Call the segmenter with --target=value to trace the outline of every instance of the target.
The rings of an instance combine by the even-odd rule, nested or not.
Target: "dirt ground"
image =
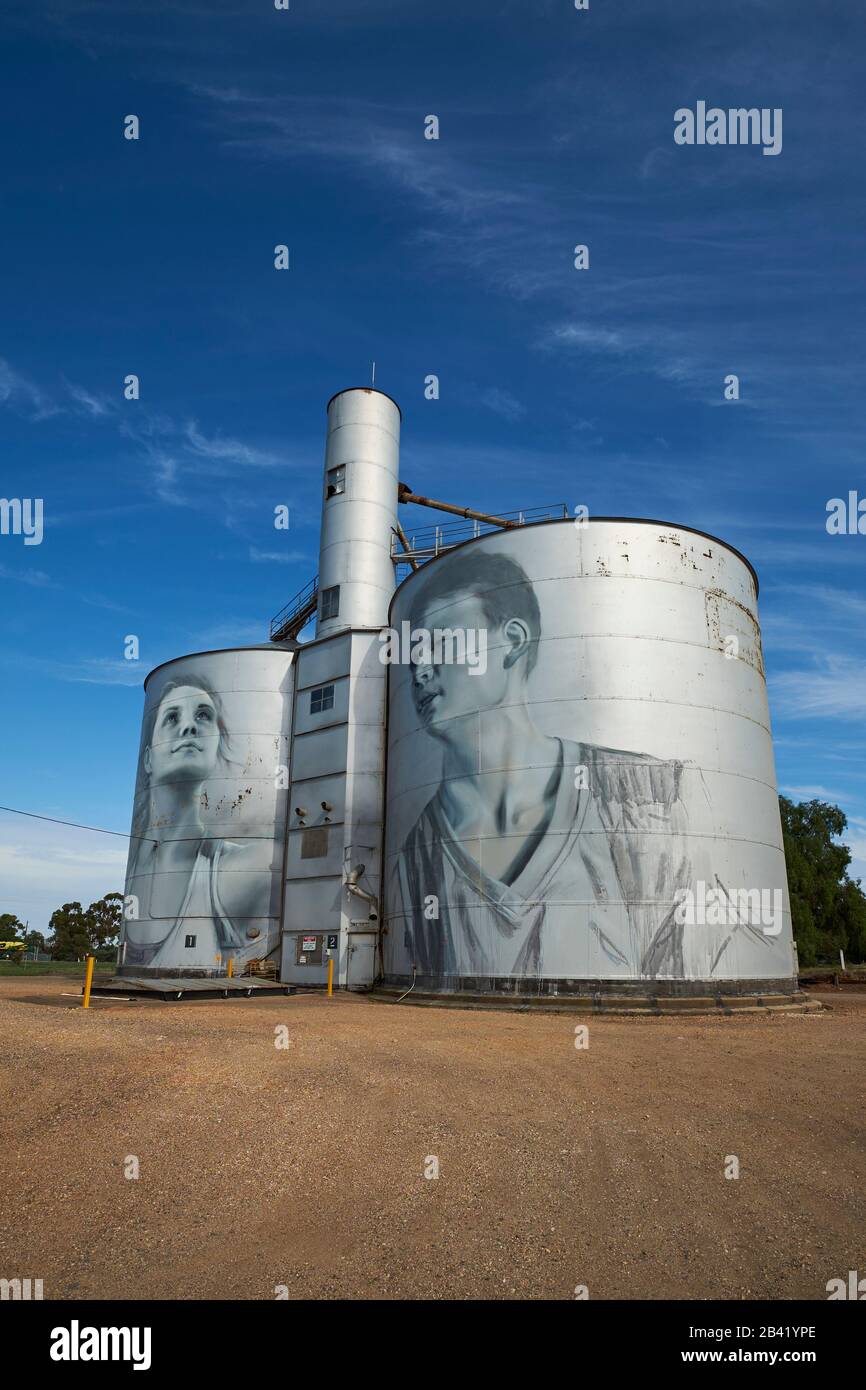
[[[304,996],[189,1003],[96,1003],[85,1013],[67,980],[0,980],[0,1144],[5,1182],[0,1218],[0,1276],[43,1278],[45,1298],[272,1298],[281,1284],[292,1298],[573,1298],[580,1284],[595,1298],[825,1299],[827,1280],[866,1268],[863,1086],[866,1069],[866,994],[826,992],[832,1012],[731,1018],[588,1018],[400,1007],[353,996]],[[576,1025],[589,1026],[589,1048],[575,1048]],[[730,1155],[739,1158],[739,1179],[723,1176]],[[289,1047],[274,1046],[282,1024]]]

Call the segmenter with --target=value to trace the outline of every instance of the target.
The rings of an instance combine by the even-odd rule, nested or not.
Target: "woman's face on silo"
[[[216,708],[209,694],[197,686],[177,687],[162,698],[158,709],[152,739],[146,757],[151,783],[185,781],[201,782],[213,774],[218,756],[220,735]]]

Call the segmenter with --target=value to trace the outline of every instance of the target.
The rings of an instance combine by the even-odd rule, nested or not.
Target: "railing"
[[[315,613],[318,599],[318,576],[315,576],[272,620],[270,626],[270,640],[276,642],[295,637]]]
[[[467,519],[439,524],[416,531],[407,537],[409,548],[408,554],[396,535],[392,536],[391,553],[393,561],[408,565],[409,553],[420,564],[463,542],[502,529],[493,523]],[[566,503],[545,507],[530,508],[515,512],[505,512],[498,514],[502,520],[511,521],[520,526],[546,521],[568,519],[570,514]]]
[[[397,567],[397,577],[400,581],[411,568],[409,556],[419,565],[465,541],[503,529],[492,522],[466,519],[438,524],[415,531],[407,539],[409,550],[407,554],[397,534],[392,535],[391,556]],[[272,620],[270,626],[270,640],[275,642],[295,638],[316,612],[318,597],[318,576],[315,576]],[[549,506],[529,508],[514,512],[498,513],[499,517],[520,526],[546,521],[567,520],[571,516],[566,503]]]

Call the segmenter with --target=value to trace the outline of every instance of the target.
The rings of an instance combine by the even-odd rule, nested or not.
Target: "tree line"
[[[122,922],[123,894],[114,891],[84,908],[80,902],[70,902],[57,909],[50,918],[48,937],[38,931],[32,931],[13,914],[0,914],[0,941],[23,941],[28,952],[47,952],[55,961],[79,961],[89,954],[94,954],[98,960],[114,960]]]
[[[840,948],[847,962],[863,962],[866,958],[866,900],[859,880],[853,880],[847,875],[852,856],[848,847],[839,842],[847,827],[847,818],[839,807],[817,800],[795,803],[784,797],[779,797],[794,935],[801,967],[824,962],[838,963]]]

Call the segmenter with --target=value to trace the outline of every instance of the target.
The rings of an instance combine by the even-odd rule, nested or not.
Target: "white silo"
[[[388,395],[373,388],[350,388],[337,393],[328,404],[328,427],[325,457],[318,585],[319,589],[317,639],[352,629],[380,628],[387,623],[388,608],[395,586],[391,546],[392,528],[396,525],[401,411]]]
[[[396,583],[390,543],[397,520],[400,410],[392,399],[374,388],[349,388],[330,399],[323,485],[316,639],[301,646],[296,664],[281,979],[300,985],[323,985],[331,958],[338,986],[369,988],[378,970],[384,782],[386,668],[379,659],[380,638]]]
[[[275,957],[279,946],[288,785],[289,737],[293,701],[296,643],[195,653],[166,662],[147,676],[125,895],[125,914],[118,961],[120,975],[149,977],[223,976],[230,965],[239,976],[250,959]]]
[[[753,569],[733,547],[695,530],[648,521],[596,518],[581,527],[564,520],[493,533],[457,546],[408,577],[395,595],[390,624],[432,632],[475,628],[486,637],[485,669],[441,659],[390,668],[386,850],[385,977],[395,986],[438,993],[752,995],[796,990],[791,923]]]

